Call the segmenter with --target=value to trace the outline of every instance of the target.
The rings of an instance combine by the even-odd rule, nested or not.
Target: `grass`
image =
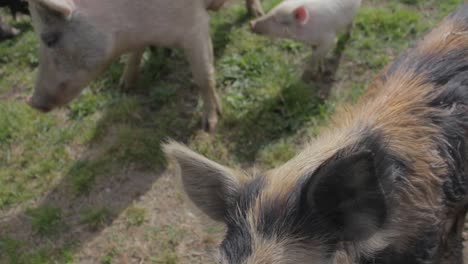
[[[87,227],[93,231],[99,230],[99,228],[101,228],[107,225],[109,221],[112,217],[112,213],[109,209],[105,208],[91,208],[93,209],[88,209],[83,212],[81,216],[82,217],[81,222],[81,223],[86,225]]]
[[[63,217],[61,209],[56,207],[50,206],[43,206],[37,208],[29,209],[27,212],[31,219],[31,223],[33,231],[37,234],[41,236],[51,236],[57,234],[65,229],[65,224],[63,220]]]
[[[136,206],[132,206],[128,208],[126,212],[126,217],[128,225],[129,226],[140,226],[144,223],[146,218],[147,212],[145,208],[141,208]]]
[[[183,230],[169,226],[162,230],[157,230],[157,236],[166,238],[161,244],[161,251],[158,255],[151,258],[151,261],[156,264],[174,264],[178,263],[178,258],[176,252],[175,254],[175,249],[179,242],[183,236]]]
[[[208,135],[200,130],[201,106],[185,57],[179,49],[154,49],[145,53],[139,88],[127,94],[119,93],[117,86],[124,65],[116,63],[69,106],[47,115],[39,114],[25,105],[24,101],[31,93],[38,64],[37,41],[27,18],[9,22],[24,31],[18,38],[0,43],[0,220],[5,215],[10,220],[0,221],[0,263],[73,263],[82,245],[101,235],[104,229],[120,224],[118,219],[123,218],[123,225],[128,231],[112,241],[93,263],[118,263],[126,249],[119,246],[123,239],[132,237],[130,232],[143,232],[155,224],[154,220],[166,217],[174,222],[144,238],[147,243],[157,245],[147,254],[149,263],[181,263],[178,247],[188,235],[189,227],[177,226],[177,217],[168,212],[155,213],[153,208],[134,203],[139,197],[148,193],[165,167],[166,163],[159,145],[169,137],[182,141],[206,156],[228,165],[247,168],[255,164],[260,168],[272,168],[292,157],[303,142],[320,132],[320,127],[326,124],[337,104],[356,100],[376,73],[416,39],[433,26],[463,0],[366,0],[359,12],[351,38],[343,46],[340,62],[332,82],[316,82],[304,81],[302,76],[311,54],[310,48],[296,42],[285,40],[273,40],[250,33],[243,1],[237,0],[212,17],[212,33],[216,56],[217,86],[225,109],[216,135]],[[15,232],[16,218],[10,216],[24,211],[25,216]],[[280,0],[263,0],[266,9],[273,7]],[[323,90],[332,90],[328,97],[319,96]],[[158,195],[162,197],[174,190],[168,190]],[[68,231],[76,232],[77,236],[67,236]]]

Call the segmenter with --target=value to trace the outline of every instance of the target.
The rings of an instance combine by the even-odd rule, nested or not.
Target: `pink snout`
[[[39,104],[35,103],[32,97],[29,97],[26,102],[27,102],[28,105],[37,110],[44,113],[50,112],[53,109],[47,106],[37,105]]]
[[[258,22],[254,21],[250,21],[249,25],[250,25],[251,30],[255,32],[256,24]]]
[[[263,19],[258,19],[256,20],[250,21],[249,24],[252,32],[256,33],[257,34],[262,34],[266,33],[264,31],[265,24]]]

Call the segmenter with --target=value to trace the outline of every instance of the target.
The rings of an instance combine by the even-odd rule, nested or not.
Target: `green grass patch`
[[[103,264],[112,264],[115,257],[116,257],[117,253],[115,249],[113,249],[111,250],[101,258],[100,263]]]
[[[81,216],[81,223],[86,225],[90,230],[95,231],[109,224],[109,222],[112,218],[113,214],[110,209],[106,208],[93,208],[84,211]]]
[[[126,213],[125,213],[128,226],[140,226],[145,222],[147,215],[147,210],[144,208],[139,207],[135,206],[132,206],[127,209]]]
[[[174,264],[178,263],[178,257],[176,253],[176,246],[178,245],[184,234],[184,230],[180,229],[176,227],[169,226],[163,230],[160,230],[155,234],[157,238],[161,239],[161,251],[155,256],[151,258],[151,261],[156,264]]]
[[[31,222],[34,232],[41,236],[51,236],[56,235],[60,232],[66,230],[66,225],[64,221],[61,209],[56,207],[46,205],[44,206],[28,210],[27,214],[31,218]]]

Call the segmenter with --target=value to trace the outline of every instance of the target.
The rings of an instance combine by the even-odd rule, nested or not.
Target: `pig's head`
[[[378,174],[392,173],[372,150],[353,150],[338,153],[324,160],[307,158],[301,155],[275,170],[269,172],[249,176],[242,172],[227,168],[201,156],[176,143],[170,143],[165,146],[165,151],[171,160],[176,164],[185,190],[189,197],[202,211],[215,220],[225,223],[227,227],[227,232],[219,251],[219,263],[226,264],[297,264],[354,263],[349,256],[342,256],[338,254],[346,241],[358,250],[357,254],[373,252],[378,247],[385,247],[381,228],[387,220],[387,206]]]
[[[29,100],[30,106],[45,112],[66,104],[79,95],[83,88],[101,72],[109,62],[111,52],[109,46],[110,37],[91,22],[75,5],[75,0],[28,0],[35,30],[40,42],[39,70],[33,95]]]
[[[267,35],[272,37],[287,38],[301,40],[301,37],[307,32],[303,29],[309,20],[309,11],[304,5],[298,6],[292,1],[286,1],[276,7],[266,15],[250,23],[251,29],[258,34]]]

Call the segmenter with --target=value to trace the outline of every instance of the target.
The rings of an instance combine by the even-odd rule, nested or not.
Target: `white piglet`
[[[312,46],[314,50],[313,63],[321,72],[323,69],[323,60],[329,51],[335,44],[338,34],[345,31],[350,32],[355,15],[361,4],[361,0],[285,0],[274,8],[266,15],[258,19],[251,22],[251,27],[254,32],[260,34],[275,37],[292,39],[297,40]]]
[[[218,10],[227,0],[29,0],[29,5],[35,30],[40,40],[40,63],[34,92],[29,101],[30,106],[45,112],[65,105],[78,96],[84,88],[122,54],[132,53],[123,76],[121,84],[122,88],[128,90],[136,84],[140,62],[145,47],[151,45],[181,48],[186,55],[191,67],[195,84],[199,87],[204,106],[204,127],[210,131],[214,131],[221,109],[221,105],[215,87],[215,77],[213,49],[210,35],[209,10]]]

